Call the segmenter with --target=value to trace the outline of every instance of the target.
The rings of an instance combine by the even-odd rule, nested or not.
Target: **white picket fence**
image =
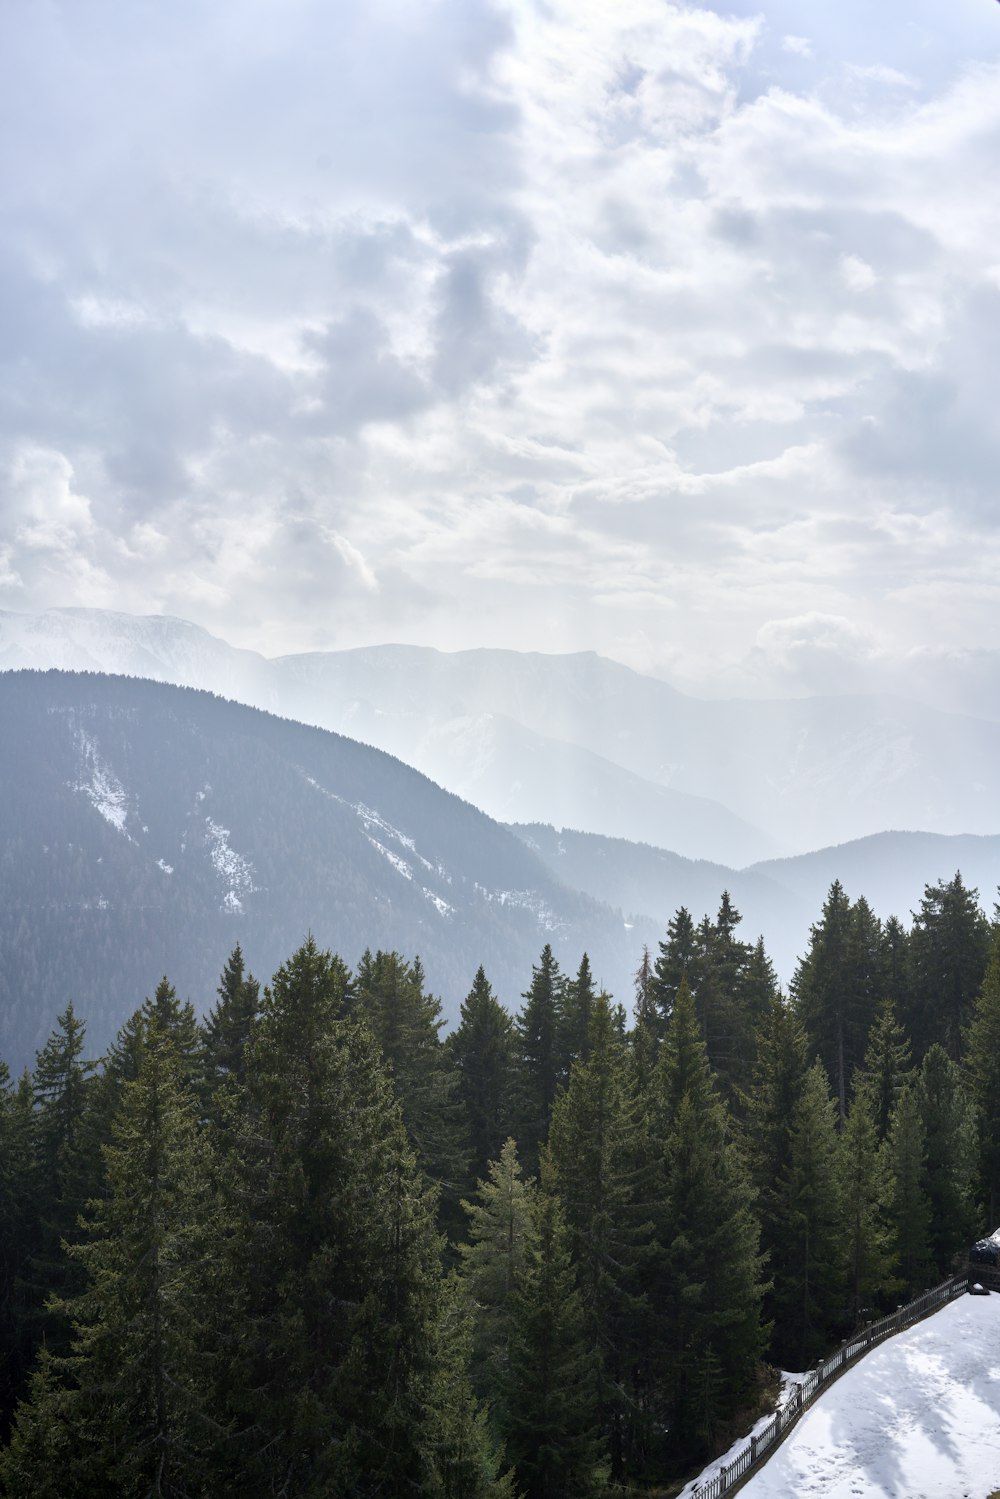
[[[968,1289],[969,1273],[963,1273],[915,1299],[888,1316],[870,1324],[851,1338],[808,1373],[789,1401],[757,1435],[750,1437],[737,1455],[709,1478],[697,1484],[693,1491],[694,1499],[717,1499],[729,1492],[756,1466],[766,1459],[782,1436],[800,1417],[829,1381],[879,1342],[928,1315]]]

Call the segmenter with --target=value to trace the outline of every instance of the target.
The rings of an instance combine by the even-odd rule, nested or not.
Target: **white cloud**
[[[5,216],[0,249],[0,607],[93,601],[186,614],[265,651],[382,640],[603,649],[700,680],[805,683],[903,661],[934,644],[941,610],[953,608],[954,647],[1000,647],[1000,614],[982,567],[994,559],[1000,206],[989,184],[1000,145],[1000,61],[984,20],[937,21],[932,6],[890,0],[878,43],[850,6],[798,35],[790,4],[704,6],[655,0],[441,0],[432,6],[350,0],[334,14],[315,0],[170,6],[136,29],[124,16],[97,27],[93,2],[19,13],[0,59],[0,83],[14,127],[0,143]],[[861,656],[824,619],[850,621],[874,647]],[[773,622],[812,620],[791,646]]]

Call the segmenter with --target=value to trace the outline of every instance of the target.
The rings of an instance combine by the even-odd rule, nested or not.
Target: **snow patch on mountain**
[[[491,890],[477,883],[475,889],[489,901],[500,905],[525,909],[534,915],[541,930],[555,933],[563,929],[564,923],[559,920],[551,908],[537,892],[529,890]]]
[[[109,766],[102,760],[95,741],[82,729],[76,732],[76,741],[81,761],[82,779],[73,785],[73,789],[85,795],[95,809],[109,824],[130,841],[134,841],[127,830],[126,824],[129,811],[129,794]]]
[[[434,892],[425,887],[421,887],[424,895],[435,907],[441,916],[445,917],[454,913],[455,908],[449,904]]]
[[[227,887],[223,897],[223,908],[237,914],[244,911],[243,900],[255,892],[260,888],[254,883],[253,876],[255,871],[252,863],[234,850],[229,843],[230,830],[222,826],[209,816],[205,818],[206,843],[210,860],[221,882]]]
[[[412,880],[412,870],[407,861],[394,853],[376,839],[368,835],[368,841],[405,879]]]

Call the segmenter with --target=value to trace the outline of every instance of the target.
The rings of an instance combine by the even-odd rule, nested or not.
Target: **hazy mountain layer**
[[[0,615],[0,667],[27,665],[120,670],[205,687],[384,747],[499,817],[519,821],[545,820],[610,835],[644,839],[684,854],[740,867],[782,849],[803,851],[898,827],[948,834],[1000,832],[1000,723],[945,713],[886,695],[771,701],[702,701],[591,653],[563,656],[485,650],[452,653],[399,645],[267,659],[226,645],[188,623],[68,609],[38,616]]]
[[[627,998],[642,942],[607,908],[559,884],[532,851],[507,830],[392,757],[347,739],[196,692],[144,681],[50,672],[0,675],[0,1056],[15,1066],[27,1060],[70,998],[90,1023],[90,1043],[98,1050],[164,972],[201,1007],[212,1001],[219,970],[238,939],[253,970],[266,979],[309,931],[353,964],[365,947],[391,947],[423,959],[429,983],[453,1017],[480,961],[512,1009],[546,940],[564,964],[575,966],[586,946],[600,979]]]
[[[663,849],[534,824],[512,828],[544,862],[553,876],[623,911],[641,930],[644,917],[662,931],[675,911],[684,904],[698,921],[704,914],[715,915],[722,890],[727,888],[743,918],[741,937],[751,941],[761,934],[782,981],[787,984],[808,944],[810,925],[817,920],[832,881],[839,879],[853,900],[864,895],[881,919],[896,914],[907,928],[927,885],[950,879],[960,869],[965,885],[978,888],[982,907],[991,915],[1000,879],[1000,836],[947,836],[890,832],[796,857],[769,861],[741,870],[685,859]]]

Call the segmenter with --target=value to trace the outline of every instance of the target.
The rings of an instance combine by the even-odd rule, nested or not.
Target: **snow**
[[[259,889],[253,882],[254,867],[249,861],[232,849],[229,843],[230,830],[220,825],[210,817],[205,817],[206,841],[211,862],[221,881],[228,887],[223,896],[223,909],[237,914],[243,911],[243,898]]]
[[[454,913],[455,908],[439,896],[432,891],[425,887],[421,887],[424,895],[436,908],[441,916],[447,916]]]
[[[745,1434],[740,1436],[727,1451],[703,1470],[696,1479],[688,1483],[681,1491],[676,1499],[695,1499],[699,1487],[704,1488],[707,1482],[714,1477],[722,1466],[733,1462],[745,1446],[748,1439],[761,1434],[774,1418],[773,1410],[760,1418]],[[806,1375],[802,1373],[791,1373],[782,1371],[780,1388],[774,1410],[782,1410],[795,1393],[796,1387],[805,1380]]]
[[[130,841],[133,841],[126,827],[129,805],[128,793],[111,769],[101,758],[95,741],[80,729],[75,737],[80,755],[82,779],[72,788],[87,796],[95,810],[113,827]]]
[[[384,856],[393,867],[406,879],[412,879],[412,870],[407,862],[387,848],[376,839],[368,835],[368,840],[373,847]]]
[[[163,858],[159,858],[156,862],[158,866],[165,874],[169,875],[174,872],[174,867],[168,863]]]
[[[741,1492],[745,1499],[983,1499],[1000,1486],[1000,1295],[959,1297],[932,1316],[882,1343],[849,1369],[818,1397],[776,1452],[748,1481]]]

